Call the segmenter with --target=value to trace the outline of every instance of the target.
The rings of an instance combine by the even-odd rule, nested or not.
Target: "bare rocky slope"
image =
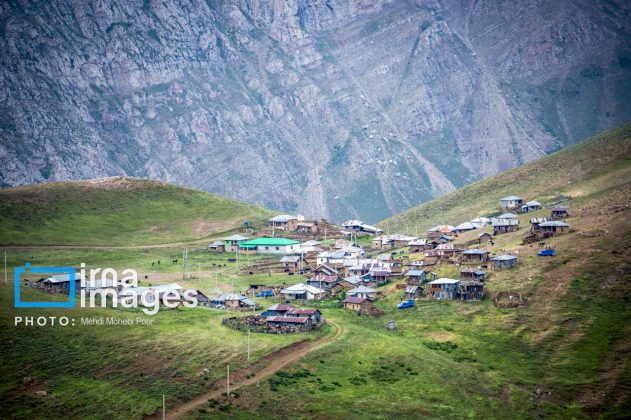
[[[537,158],[596,133],[631,120],[631,79],[630,10],[627,2],[557,1],[510,2],[461,0],[429,1],[332,0],[220,1],[21,1],[0,4],[0,182],[1,186],[122,174],[161,179],[275,208],[336,220],[356,216],[372,223],[465,184]]]

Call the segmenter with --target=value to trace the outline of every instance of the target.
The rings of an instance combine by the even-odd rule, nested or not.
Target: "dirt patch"
[[[435,341],[440,342],[454,341],[456,339],[456,335],[452,333],[445,331],[438,331],[434,332],[431,332],[425,335],[429,338],[430,338]]]
[[[193,222],[191,227],[194,235],[197,236],[207,236],[222,229],[224,226],[224,224],[220,222],[207,222],[198,220]]]

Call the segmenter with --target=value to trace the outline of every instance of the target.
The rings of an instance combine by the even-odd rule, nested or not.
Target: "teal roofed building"
[[[240,250],[246,252],[253,252],[259,254],[279,254],[286,255],[298,252],[299,248],[300,242],[295,240],[284,238],[272,238],[264,237],[262,238],[258,238],[251,240],[242,242],[238,245]]]

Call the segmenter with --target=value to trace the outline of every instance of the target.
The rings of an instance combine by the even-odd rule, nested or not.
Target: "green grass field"
[[[245,220],[255,223],[272,216],[272,211],[215,195],[155,181],[119,177],[90,181],[45,184],[0,190],[0,245],[82,245],[121,246],[158,244],[193,240],[210,237],[239,227]]]
[[[534,255],[537,249],[512,245],[509,236],[523,237],[525,232],[507,235],[502,246],[520,251],[520,264],[514,269],[493,273],[486,283],[488,292],[510,289],[523,292],[529,301],[528,307],[521,309],[497,309],[489,298],[471,303],[420,300],[414,308],[403,310],[394,309],[402,297],[399,291],[379,300],[377,304],[386,314],[380,318],[371,318],[328,306],[326,316],[346,328],[343,338],[277,375],[262,388],[248,387],[242,390],[239,398],[222,401],[222,411],[209,406],[190,416],[200,418],[293,418],[304,416],[323,418],[465,418],[506,418],[508,412],[514,418],[587,418],[591,417],[620,418],[631,409],[629,394],[631,379],[629,332],[631,328],[631,284],[629,276],[631,242],[628,221],[614,218],[604,223],[609,230],[627,234],[581,240],[572,234],[548,240],[561,254],[548,260]],[[598,214],[571,219],[569,223],[589,225]],[[437,269],[441,275],[455,275],[459,267],[442,266]],[[395,320],[398,332],[386,331],[387,320]]]
[[[569,195],[571,233],[546,240],[559,254],[552,258],[537,257],[538,246],[522,245],[530,216],[548,216],[549,208],[520,217],[521,230],[494,238],[495,246],[481,245],[494,254],[513,251],[520,261],[514,269],[492,272],[485,285],[487,297],[480,302],[443,302],[420,299],[414,309],[396,310],[403,292],[391,285],[381,288],[387,294],[375,303],[385,314],[377,319],[342,310],[340,300],[328,298],[314,305],[342,331],[328,343],[257,384],[241,388],[234,396],[217,398],[186,414],[192,418],[625,418],[631,409],[631,126],[595,138],[543,160],[475,184],[386,221],[392,232],[417,224],[424,229],[441,222],[454,224],[466,220],[470,211],[476,215],[494,213],[498,198],[509,193],[545,202],[560,194]],[[84,246],[36,248],[6,247],[10,284],[0,289],[0,412],[3,418],[140,418],[156,411],[164,393],[169,407],[204,394],[222,377],[228,363],[236,370],[245,366],[246,335],[220,326],[221,318],[230,312],[202,308],[160,311],[151,325],[128,328],[120,326],[30,327],[12,325],[16,315],[148,317],[137,311],[112,309],[14,310],[10,270],[27,262],[35,266],[80,265],[137,269],[142,285],[176,283],[211,294],[216,291],[245,290],[250,283],[293,284],[304,278],[283,273],[240,275],[232,254],[210,254],[189,222],[194,210],[171,205],[161,192],[153,203],[176,222],[161,232],[154,229],[156,219],[141,217],[143,210],[133,197],[145,197],[141,191],[116,190],[127,199],[112,200],[130,207],[116,210],[128,215],[112,233],[120,245],[133,236],[138,244],[167,243],[160,247],[94,248],[91,235],[108,231],[93,209],[73,208],[66,217],[44,223],[45,243],[80,243]],[[67,203],[54,211],[62,213],[70,201],[46,198],[46,189],[28,189],[31,198],[18,200],[20,189],[3,191],[2,243],[38,241],[34,216],[48,214],[47,206],[21,214],[29,202]],[[314,333],[282,336],[254,335],[253,354],[255,361],[300,339],[321,339],[334,329],[330,325]],[[497,309],[490,296],[508,289],[523,293],[529,305],[519,309]],[[90,229],[64,234],[66,227],[81,219],[84,210],[95,220]],[[85,195],[83,183],[51,186],[68,192],[66,196]],[[460,267],[452,263],[434,267],[440,276],[457,277]],[[182,278],[182,247],[189,247],[189,276]],[[229,220],[222,206],[206,220]],[[26,288],[25,299],[41,298],[43,293]],[[264,257],[240,257],[240,268]],[[462,243],[478,235],[472,231],[456,239]],[[396,321],[397,332],[386,331],[388,320]],[[110,208],[103,218],[115,220],[115,212]],[[212,235],[237,225],[222,225]],[[265,306],[280,301],[256,299]],[[35,395],[38,390],[47,391],[46,398]]]
[[[0,291],[1,314],[0,347],[0,389],[2,418],[44,418],[70,416],[74,418],[138,418],[153,413],[161,406],[163,393],[169,406],[187,400],[210,389],[215,381],[224,375],[228,363],[235,372],[247,365],[247,338],[245,334],[223,327],[219,321],[230,312],[205,308],[163,309],[154,316],[146,316],[139,310],[88,308],[67,309],[11,309],[13,286],[4,286]],[[253,335],[251,351],[252,362],[293,342],[316,337],[318,332],[311,334],[287,335]],[[54,326],[38,327],[14,326],[14,315],[24,316],[68,316],[76,320],[76,325],[66,327]],[[150,325],[121,326],[117,325],[81,326],[81,317],[139,318],[154,322]],[[22,292],[24,300],[48,300],[58,298],[25,287]],[[46,390],[48,394],[45,398],[35,396],[35,390]]]

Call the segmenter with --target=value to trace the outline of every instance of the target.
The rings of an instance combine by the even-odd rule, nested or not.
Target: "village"
[[[377,303],[383,296],[397,296],[397,308],[403,310],[424,302],[447,300],[466,303],[491,298],[497,307],[520,307],[524,305],[521,295],[507,290],[489,290],[494,273],[510,269],[520,263],[520,247],[534,248],[540,257],[553,257],[557,251],[544,243],[550,238],[570,232],[570,225],[564,221],[570,216],[568,206],[559,204],[571,199],[563,196],[545,206],[534,200],[526,202],[518,196],[507,196],[499,200],[496,214],[474,218],[456,225],[444,224],[429,229],[423,237],[404,233],[391,233],[357,220],[349,220],[338,226],[325,220],[305,220],[303,216],[280,215],[270,218],[264,226],[256,227],[246,222],[239,231],[210,243],[205,252],[235,266],[237,276],[246,287],[220,285],[217,279],[214,291],[196,289],[197,305],[213,310],[224,310],[238,313],[224,318],[223,325],[234,329],[273,334],[302,332],[315,329],[326,322],[320,308],[331,304],[367,316],[379,316],[384,313]],[[165,295],[182,294],[184,288],[177,283],[172,283],[126,288],[107,280],[85,285],[78,274],[75,279],[77,289],[104,290],[116,288],[122,297],[148,292],[152,299],[162,301]],[[45,292],[67,294],[70,289],[68,273],[37,279],[28,284]],[[500,243],[503,236],[519,235],[519,244],[508,246]],[[187,279],[186,249],[182,263],[183,279]],[[457,275],[446,276],[438,274],[446,271]]]

